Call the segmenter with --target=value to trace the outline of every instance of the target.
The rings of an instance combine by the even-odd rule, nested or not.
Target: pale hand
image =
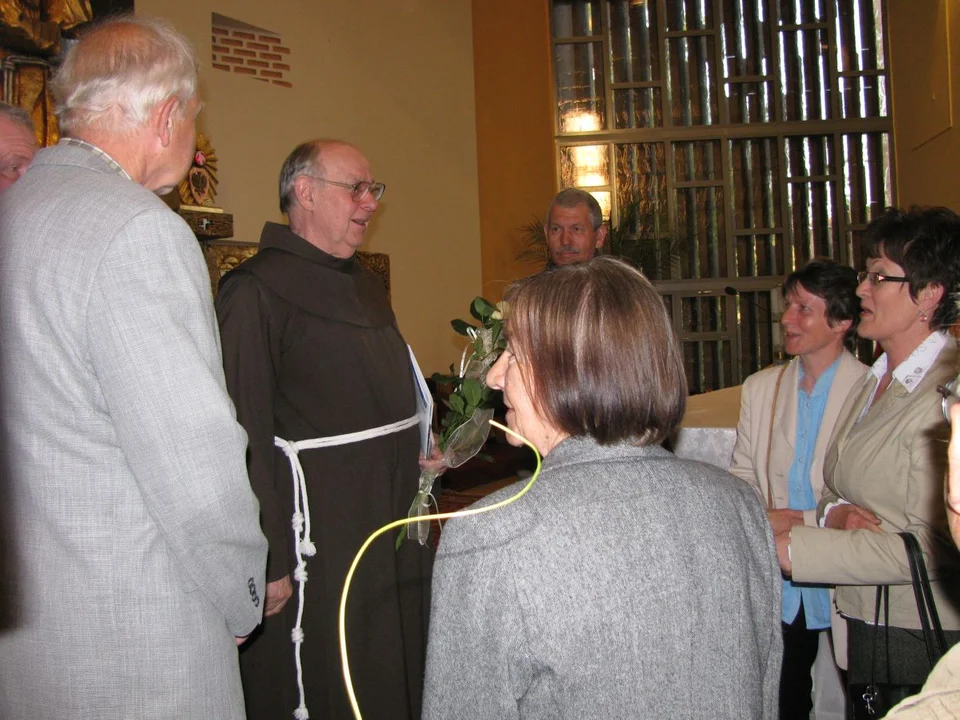
[[[431,444],[431,454],[429,458],[426,457],[421,453],[419,457],[419,465],[422,470],[426,470],[435,471],[438,475],[443,473],[448,467],[444,459],[443,454],[439,449],[436,434],[433,434],[433,440]]]
[[[789,555],[790,541],[790,528],[775,535],[775,542],[778,562],[783,573],[787,577],[792,576],[792,563]]]
[[[264,617],[269,617],[278,613],[282,610],[292,595],[293,589],[289,574],[278,580],[267,583],[265,595]]]
[[[774,535],[789,531],[794,526],[803,524],[803,512],[798,510],[784,509],[776,509],[767,511],[769,521],[771,525]]]
[[[869,530],[875,532],[882,532],[879,526],[881,521],[873,512],[853,504],[842,504],[834,507],[830,510],[826,518],[825,527],[833,529],[848,530]]]

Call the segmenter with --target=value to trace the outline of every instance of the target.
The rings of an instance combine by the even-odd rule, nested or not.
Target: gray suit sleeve
[[[228,629],[236,636],[247,635],[260,623],[267,544],[258,524],[258,506],[247,479],[245,467],[246,437],[236,420],[225,386],[211,295],[203,260],[195,238],[181,219],[169,211],[157,209],[136,216],[110,241],[97,271],[86,314],[90,356],[117,438],[150,512],[187,578],[222,612]]]

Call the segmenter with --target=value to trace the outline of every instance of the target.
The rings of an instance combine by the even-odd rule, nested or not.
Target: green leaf
[[[466,407],[465,406],[464,398],[456,394],[451,394],[449,398],[449,405],[451,409],[464,416]]]
[[[481,402],[482,396],[482,386],[479,380],[472,378],[464,379],[463,386],[463,395],[469,405],[475,407]],[[463,414],[469,415],[468,412]]]
[[[482,297],[479,296],[474,299],[472,306],[473,314],[482,319],[488,318],[497,309],[491,303]]]
[[[450,324],[454,331],[459,334],[464,336],[468,336],[468,329],[475,327],[475,326],[461,319],[453,319]]]

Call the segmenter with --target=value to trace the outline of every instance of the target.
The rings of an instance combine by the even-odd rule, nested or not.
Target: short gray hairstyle
[[[0,115],[21,126],[33,135],[35,131],[31,116],[25,109],[0,101]]]
[[[321,155],[321,150],[325,141],[317,140],[312,140],[298,145],[288,156],[282,166],[279,178],[279,205],[281,213],[288,213],[294,201],[294,182],[297,177],[304,175],[320,177],[324,177]]]
[[[186,38],[165,21],[148,17],[123,15],[99,23],[85,33],[68,51],[52,83],[61,128],[66,135],[78,127],[94,127],[113,132],[129,131],[146,123],[152,110],[160,103],[173,96],[179,98],[181,115],[187,102],[197,94],[197,63],[194,49]]]
[[[598,201],[590,193],[579,188],[567,188],[560,191],[549,204],[546,215],[545,224],[549,224],[553,208],[557,206],[568,209],[572,209],[582,204],[587,207],[591,225],[594,231],[598,231],[603,222],[602,210]]]

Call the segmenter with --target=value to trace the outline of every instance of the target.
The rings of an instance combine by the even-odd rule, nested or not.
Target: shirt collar
[[[811,390],[808,395],[812,398],[820,396],[828,392],[831,387],[842,356],[842,352],[836,359],[820,376]],[[799,363],[798,391],[804,392],[800,386],[805,375],[803,364]]]
[[[948,342],[946,332],[938,331],[932,333],[900,364],[893,370],[892,375],[909,393],[920,383],[934,364],[940,352]],[[874,363],[869,371],[879,380],[886,374],[888,367],[888,357],[885,352]]]
[[[81,139],[72,137],[64,137],[60,139],[60,144],[81,148],[93,153],[102,159],[118,174],[132,181],[132,176],[107,153],[98,147]]]

